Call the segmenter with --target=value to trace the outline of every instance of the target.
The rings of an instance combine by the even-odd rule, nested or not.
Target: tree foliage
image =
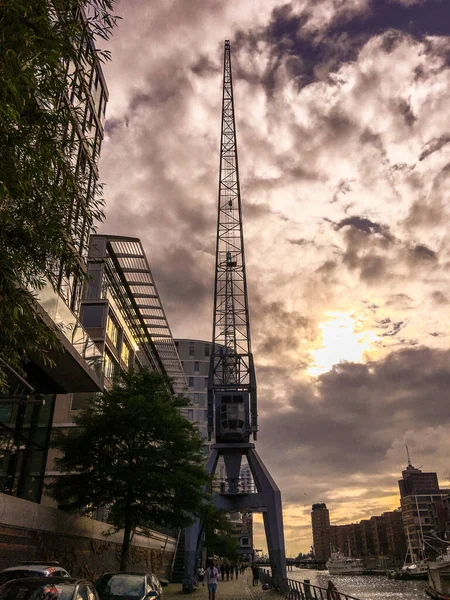
[[[114,531],[124,528],[124,540],[122,568],[126,568],[130,533],[138,528],[144,532],[156,524],[173,528],[181,528],[191,524],[194,516],[201,513],[207,500],[204,488],[210,479],[203,466],[202,441],[194,425],[182,416],[179,409],[188,405],[189,400],[170,394],[167,380],[158,373],[141,369],[122,374],[111,390],[92,400],[83,413],[75,419],[77,427],[57,436],[54,444],[63,454],[57,461],[57,468],[64,474],[56,478],[49,488],[52,495],[65,507],[74,510],[86,507],[93,509],[107,505],[109,509],[109,519]]]
[[[205,537],[205,544],[209,556],[217,556],[227,559],[232,562],[236,562],[238,558],[239,543],[236,537],[232,535],[233,532],[231,524],[225,512],[219,510],[212,504],[206,506],[202,517],[204,525]]]
[[[73,127],[77,119],[77,109],[69,105],[68,96],[74,73],[68,66],[77,64],[77,70],[85,68],[77,57],[82,41],[88,34],[107,39],[117,19],[111,12],[114,0],[6,0],[0,3],[0,240],[0,357],[19,370],[32,352],[40,352],[44,357],[48,347],[56,344],[56,337],[38,318],[34,309],[34,298],[48,281],[56,288],[58,267],[63,263],[66,277],[80,272],[80,249],[76,242],[103,215],[101,185],[90,191],[88,179],[80,170],[76,159],[80,144],[90,141],[67,135],[70,122]],[[82,206],[87,219],[77,221],[71,217],[75,206]],[[0,367],[0,388],[5,385],[5,377]],[[81,8],[88,17],[80,19]],[[102,53],[102,58],[108,58],[108,53]]]

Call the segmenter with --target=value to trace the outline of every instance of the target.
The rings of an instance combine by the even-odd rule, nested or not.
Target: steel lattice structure
[[[256,404],[256,387],[251,346],[245,263],[242,214],[233,92],[230,47],[230,42],[225,41],[224,64],[219,182],[215,280],[213,335],[213,352],[211,358],[208,429],[210,438],[213,432],[213,397],[212,389],[245,389],[251,392],[251,423],[253,435],[256,440],[257,423]]]
[[[220,510],[231,513],[241,512],[262,512],[274,586],[284,591],[286,587],[286,568],[281,493],[250,440],[250,434],[256,440],[257,420],[256,383],[251,348],[240,191],[230,52],[230,42],[225,41],[218,210],[213,333],[213,351],[211,356],[208,385],[208,431],[210,438],[215,434],[215,442],[211,447],[206,469],[213,479],[219,460],[223,460],[228,484],[212,490],[215,506]],[[182,589],[192,591],[196,586],[196,576],[201,558],[202,525],[198,519],[185,533],[185,570]],[[242,463],[246,459],[254,485],[242,489],[239,483]]]

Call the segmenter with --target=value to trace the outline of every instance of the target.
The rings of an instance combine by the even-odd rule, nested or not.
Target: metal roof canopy
[[[172,379],[175,393],[182,394],[187,392],[187,382],[164,310],[140,239],[132,237],[107,235],[108,249],[116,265],[118,274],[129,291],[132,298],[134,307],[139,316],[135,323],[138,328],[144,326],[147,335],[151,340],[160,358],[167,375]],[[133,293],[132,286],[139,286],[139,293]],[[147,311],[151,310],[160,313],[154,316]],[[153,333],[151,329],[158,329],[158,333]],[[139,304],[135,301],[139,297]]]

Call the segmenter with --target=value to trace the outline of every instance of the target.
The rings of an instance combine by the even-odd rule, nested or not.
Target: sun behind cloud
[[[309,374],[316,377],[321,374],[331,370],[333,366],[342,362],[363,362],[364,356],[369,350],[377,338],[376,332],[369,330],[357,331],[359,323],[352,312],[327,312],[326,314],[329,319],[325,322],[319,323],[319,327],[322,333],[322,344],[320,348],[311,350],[310,354],[313,360],[313,364],[308,369]]]

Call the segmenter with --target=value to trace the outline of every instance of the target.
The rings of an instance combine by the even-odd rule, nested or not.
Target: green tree
[[[69,102],[68,95],[74,81],[89,66],[78,58],[79,51],[88,36],[108,38],[117,19],[111,12],[115,0],[5,0],[0,3],[0,322],[0,357],[20,371],[32,352],[38,352],[45,358],[48,348],[57,344],[55,334],[42,323],[35,310],[35,297],[47,282],[57,288],[59,266],[64,265],[65,277],[82,276],[80,265],[80,241],[102,215],[103,204],[101,186],[92,184],[82,172],[78,160],[80,145],[94,142],[69,135],[79,117],[78,110]],[[81,206],[85,219],[73,219],[74,208]],[[5,374],[0,365],[0,390],[6,386]],[[77,95],[83,103],[83,90],[81,85]],[[108,53],[102,52],[100,57],[108,59]]]
[[[62,474],[49,487],[51,494],[67,509],[78,510],[83,507],[94,509],[107,505],[109,509],[109,520],[113,531],[124,530],[121,563],[121,570],[126,569],[132,532],[138,528],[144,532],[156,524],[167,527],[180,528],[190,525],[196,515],[200,514],[208,500],[204,489],[210,478],[203,467],[202,441],[194,425],[180,414],[180,409],[188,405],[188,400],[170,393],[167,379],[160,374],[140,368],[129,373],[122,373],[111,390],[92,400],[76,421],[78,427],[58,436],[53,445],[63,453],[57,461],[57,468]]]
[[[205,507],[202,517],[205,534],[205,544],[209,556],[215,555],[227,559],[232,562],[236,562],[238,557],[239,543],[237,539],[232,534],[232,527],[226,513],[217,509],[212,503]]]

